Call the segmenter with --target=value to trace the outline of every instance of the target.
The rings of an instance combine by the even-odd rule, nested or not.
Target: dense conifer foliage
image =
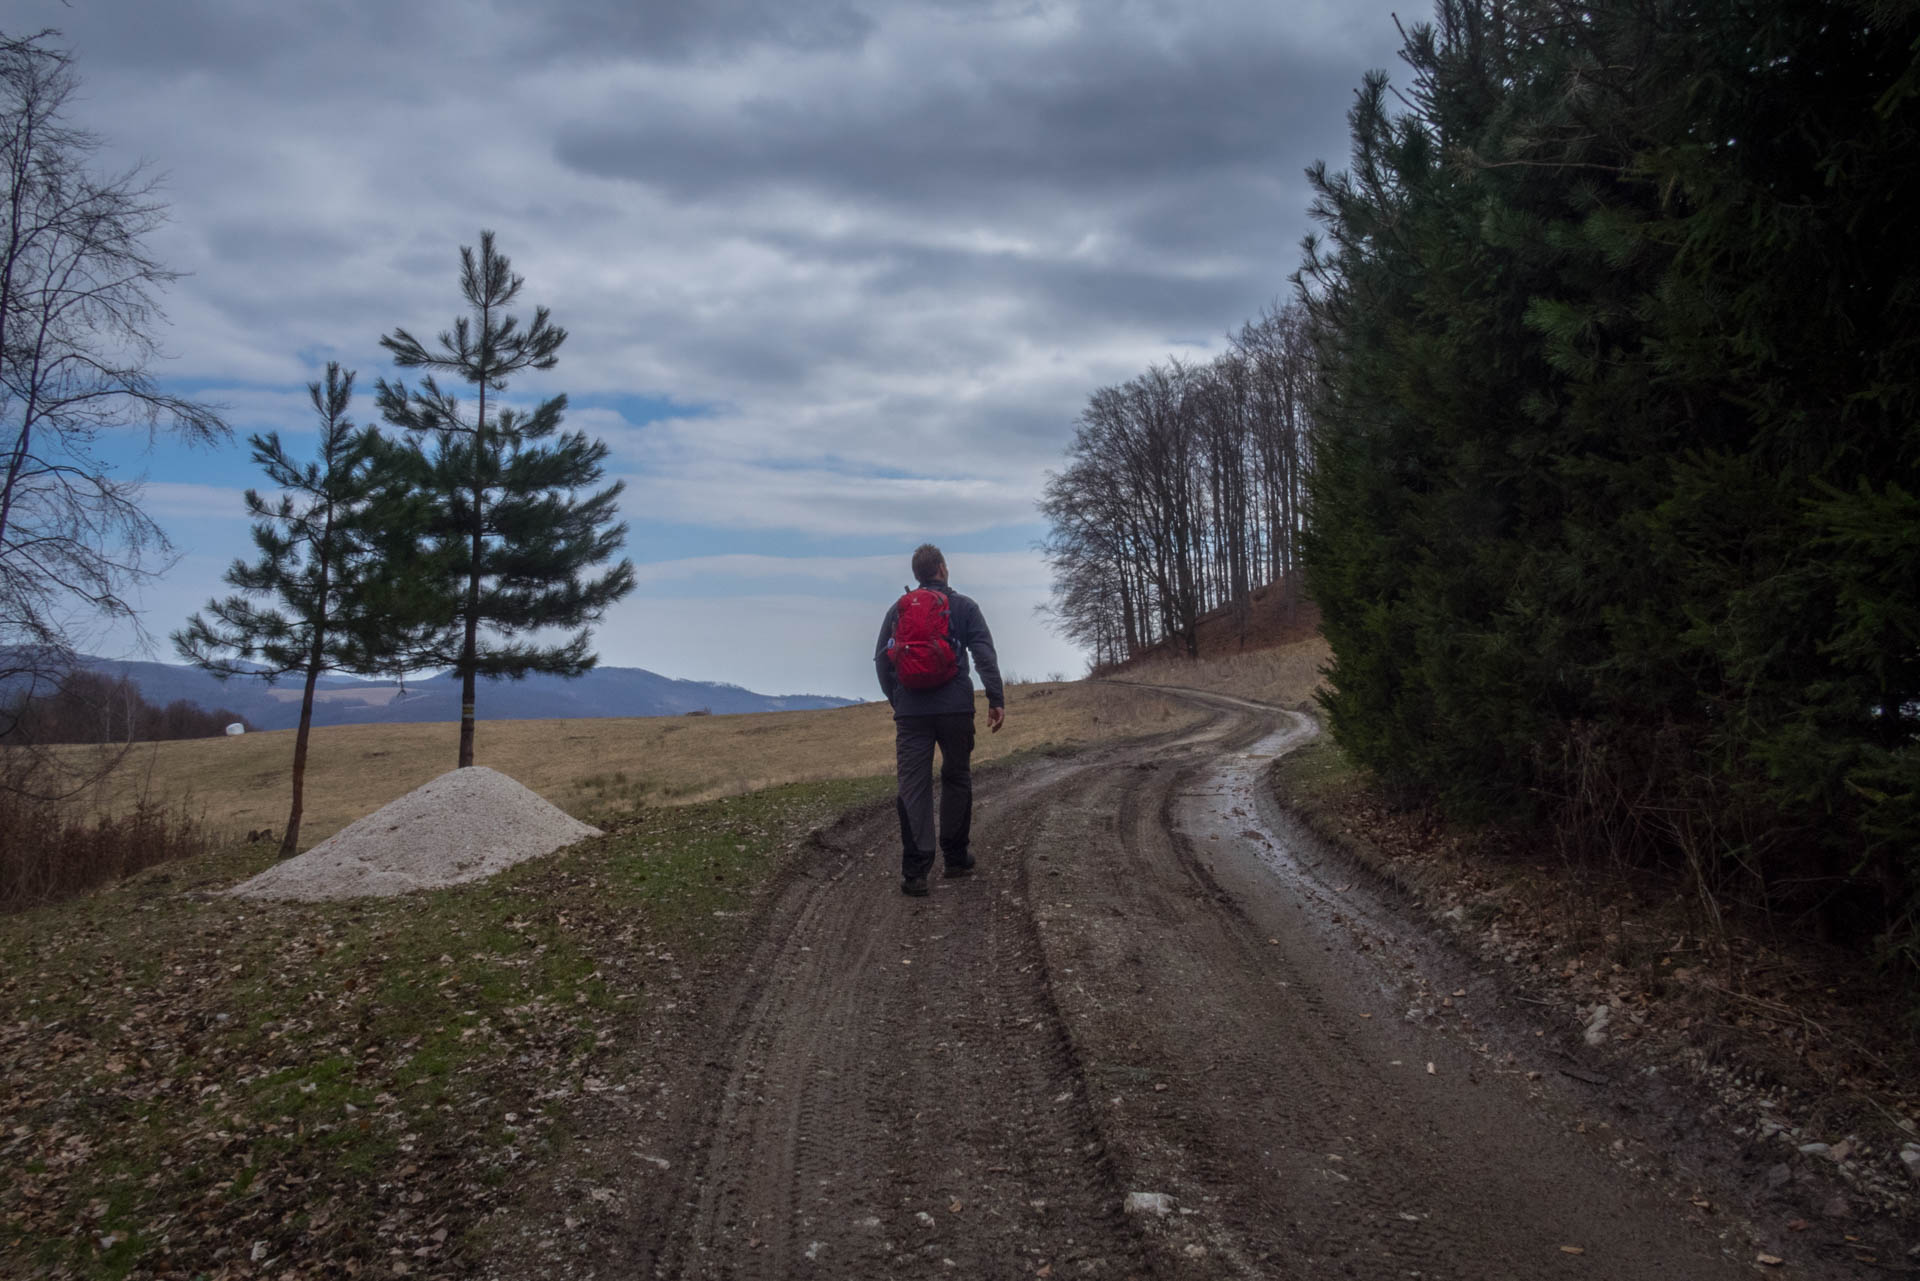
[[[1340,742],[1384,777],[1469,815],[1518,814],[1555,821],[1570,838],[1686,870],[1706,895],[1737,893],[1880,942],[1920,964],[1920,437],[1919,244],[1906,224],[1920,174],[1920,18],[1910,4],[1730,2],[1572,6],[1544,0],[1446,0],[1403,50],[1413,75],[1403,94],[1370,77],[1352,109],[1352,167],[1313,175],[1324,238],[1311,242],[1298,278],[1318,361],[1306,568],[1335,656],[1327,708]]]
[[[324,380],[307,384],[319,426],[317,457],[304,464],[291,459],[277,432],[249,436],[252,457],[278,492],[271,500],[249,488],[244,496],[258,561],[233,561],[223,578],[238,594],[211,601],[171,638],[180,655],[222,678],[299,676],[302,692],[292,763],[291,803],[279,852],[289,858],[297,851],[303,812],[303,792],[317,682],[328,671],[372,675],[388,669],[440,620],[412,616],[419,600],[406,577],[405,532],[409,525],[390,507],[375,513],[371,504],[377,482],[369,466],[370,439],[346,417],[356,373],[329,361]]]
[[[414,580],[413,616],[445,618],[447,626],[408,650],[408,666],[449,666],[463,683],[458,766],[473,765],[476,677],[521,677],[531,671],[573,677],[593,667],[589,625],[632,589],[635,575],[628,559],[614,560],[627,530],[617,519],[621,482],[602,487],[605,442],[560,429],[567,397],[555,395],[524,411],[501,401],[514,374],[552,368],[567,334],[541,306],[525,326],[508,311],[525,283],[483,230],[478,251],[462,247],[460,289],[469,309],[429,347],[401,328],[381,339],[399,367],[428,371],[415,387],[379,380],[376,397],[385,420],[405,434],[398,443],[374,438],[374,466],[386,496],[375,501],[413,528],[408,512],[424,496],[430,508],[409,562]],[[436,381],[434,373],[448,374],[473,388],[471,405]],[[550,629],[573,633],[556,643]]]

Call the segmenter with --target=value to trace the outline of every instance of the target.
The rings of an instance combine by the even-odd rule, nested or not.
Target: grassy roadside
[[[1712,919],[1678,886],[1620,869],[1579,866],[1514,833],[1456,830],[1425,811],[1395,811],[1327,735],[1275,762],[1271,784],[1283,804],[1323,841],[1406,893],[1468,953],[1499,969],[1586,1059],[1631,1072],[1655,1071],[1693,1082],[1764,1166],[1787,1167],[1795,1183],[1829,1177],[1846,1189],[1834,1219],[1869,1211],[1912,1221],[1919,1198],[1899,1152],[1920,1137],[1920,1048],[1900,994],[1860,974],[1858,961],[1771,933],[1766,922]],[[1850,1249],[1849,1239],[1836,1232],[1835,1249]],[[1607,1018],[1589,1037],[1601,1006]]]
[[[460,1276],[469,1270],[489,1216],[567,1151],[571,1099],[625,1086],[702,971],[728,954],[760,889],[821,822],[890,790],[889,778],[799,783],[694,805],[621,814],[610,834],[475,884],[394,899],[308,904],[241,902],[214,893],[271,861],[263,846],[230,846],[211,856],[146,872],[103,892],[7,918],[0,929],[0,1275],[49,1277]]]

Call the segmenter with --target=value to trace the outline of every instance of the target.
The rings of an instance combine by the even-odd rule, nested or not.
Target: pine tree
[[[378,540],[362,517],[372,492],[365,437],[346,416],[356,375],[329,361],[324,380],[307,386],[321,424],[317,459],[303,464],[290,459],[277,433],[250,436],[252,459],[281,493],[277,503],[250,489],[244,494],[260,559],[251,564],[236,559],[223,578],[242,593],[212,602],[172,638],[178,652],[223,679],[238,675],[273,678],[298,672],[304,680],[293,762],[291,804],[279,855],[287,858],[296,852],[303,812],[303,791],[315,690],[319,676],[328,671],[371,673],[404,647],[405,617],[395,607],[402,599],[385,579]],[[279,600],[281,607],[254,603],[260,596]]]
[[[462,710],[458,765],[473,765],[477,678],[520,677],[531,671],[575,677],[595,665],[588,626],[634,586],[632,566],[625,558],[599,572],[622,546],[627,526],[616,521],[620,482],[599,488],[608,447],[579,433],[559,431],[567,398],[554,395],[525,413],[498,403],[514,374],[551,369],[568,334],[539,306],[525,328],[508,310],[525,283],[483,230],[478,254],[462,246],[460,288],[469,309],[430,349],[402,328],[381,339],[399,367],[429,370],[417,388],[381,380],[376,387],[381,413],[407,437],[379,445],[375,463],[391,495],[424,494],[433,509],[423,534],[418,585],[421,602],[436,601],[446,625],[411,654],[417,664],[449,666],[461,681]],[[472,409],[434,379],[436,373],[453,376],[473,388]],[[577,629],[564,643],[544,645],[515,637],[553,629]]]

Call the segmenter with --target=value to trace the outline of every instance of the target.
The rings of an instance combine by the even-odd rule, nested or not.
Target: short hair
[[[945,563],[943,555],[938,547],[927,542],[916,549],[912,557],[912,572],[919,583],[927,583],[933,581],[937,573]]]

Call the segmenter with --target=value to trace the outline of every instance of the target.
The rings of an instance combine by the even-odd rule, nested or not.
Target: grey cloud
[[[725,0],[717,5],[570,3],[512,8],[436,0],[410,5],[257,6],[246,0],[75,6],[71,34],[107,134],[128,133],[183,173],[175,209],[187,315],[204,323],[182,345],[238,377],[322,346],[339,350],[369,378],[388,371],[373,342],[396,324],[435,333],[455,312],[455,250],[491,225],[540,302],[576,333],[554,387],[678,396],[765,423],[789,412],[828,447],[871,458],[878,429],[948,437],[967,458],[1029,462],[1064,436],[1095,375],[1188,337],[1213,341],[1285,290],[1306,199],[1300,168],[1339,146],[1358,63],[1300,43],[1259,3],[1047,5],[1037,21],[1019,3],[852,4],[839,0]],[[139,129],[113,123],[113,92],[139,103]]]
[[[811,536],[907,534],[930,527],[973,532],[1032,520],[1032,495],[1019,485],[946,475],[894,478],[829,468],[769,469],[702,461],[687,465],[664,464],[625,478],[634,507],[656,518],[687,520],[738,529],[789,530]]]
[[[634,3],[630,0],[609,0],[605,2],[562,5],[550,10],[546,34],[552,51],[576,50],[583,47],[649,61],[669,62],[737,53],[760,44],[806,51],[856,47],[873,31],[874,21],[861,7],[838,0],[705,0],[698,3]]]
[[[337,60],[336,73],[349,77],[383,46],[412,45],[417,48],[437,29],[458,33],[458,23],[446,22],[446,4],[361,4],[350,0],[304,0],[299,4],[268,4],[250,0],[171,0],[125,4],[95,3],[32,5],[32,18],[11,21],[10,30],[23,30],[32,22],[59,30],[90,72],[135,71],[143,75],[169,75],[183,72],[252,73],[278,65],[306,63],[318,55],[363,46],[355,61]],[[369,48],[362,44],[366,36],[374,37]]]
[[[359,249],[351,237],[329,228],[262,223],[255,219],[227,219],[215,222],[207,228],[207,237],[227,263],[250,269],[272,269],[280,265],[316,258],[323,260],[339,260]]]
[[[1284,274],[1283,259],[1263,258],[1246,244],[1221,238],[1213,247],[1236,258],[1240,270],[1211,276],[1194,276],[1180,259],[1143,252],[1129,255],[1122,264],[896,243],[869,247],[875,269],[865,289],[876,305],[911,295],[973,295],[1016,303],[1014,324],[1023,332],[1047,332],[1066,322],[1097,329],[1136,329],[1143,325],[1184,329],[1217,327],[1247,295],[1250,283],[1256,292],[1268,292]],[[1218,228],[1222,220],[1218,214],[1196,213],[1195,218]],[[1159,216],[1176,216],[1164,209]]]
[[[1162,47],[1145,31],[1138,45],[1103,44],[990,61],[973,76],[904,80],[846,95],[749,99],[729,113],[701,115],[644,94],[605,109],[611,120],[575,122],[557,137],[561,161],[596,176],[631,179],[697,202],[784,184],[903,207],[1020,211],[1021,202],[1113,198],[1156,184],[1300,164],[1289,135],[1308,117],[1340,117],[1353,73],[1289,50],[1222,43],[1184,49]]]
[[[1124,240],[1152,259],[1231,259],[1254,271],[1269,270],[1294,259],[1299,236],[1297,219],[1282,214],[1306,208],[1312,193],[1303,175],[1224,174],[1205,184],[1159,188],[1117,216],[1116,221]]]
[[[975,529],[984,547],[1025,539],[1044,470],[1056,464],[1087,396],[1194,340],[1198,355],[1285,290],[1308,200],[1299,172],[1316,157],[1344,161],[1344,114],[1364,67],[1388,62],[1394,35],[1384,7],[1335,0],[975,0],[303,0],[13,0],[7,30],[63,27],[83,82],[82,122],[102,132],[114,164],[146,157],[169,173],[173,219],[153,248],[184,276],[168,296],[167,375],[219,389],[243,430],[311,431],[302,387],[327,355],[361,371],[356,417],[370,416],[372,380],[396,374],[376,339],[398,324],[430,336],[457,314],[457,250],[490,226],[527,280],[525,306],[548,305],[573,335],[556,371],[514,382],[514,397],[573,392],[578,424],[605,434],[632,481],[625,510],[667,542],[634,552],[694,556],[754,528],[776,549],[818,538],[858,551]],[[180,572],[199,574],[158,631],[219,590],[218,572],[245,544],[192,545]],[[250,484],[243,458],[215,477],[201,458],[169,471],[155,459],[161,484]],[[628,424],[632,398],[698,407],[700,417]],[[727,654],[724,677],[759,682],[752,655]],[[621,660],[659,665],[639,648]]]
[[[673,344],[677,353],[700,365],[735,371],[739,387],[767,388],[797,385],[829,357],[848,354],[841,331],[829,330],[812,323],[778,324],[772,334],[764,329],[731,330],[707,329],[688,335]]]
[[[478,0],[305,0],[298,4],[261,3],[257,0],[146,0],[132,5],[45,5],[44,23],[59,28],[98,65],[138,66],[150,71],[238,69],[310,58],[316,48],[358,48],[361,61],[340,67],[343,75],[365,70],[365,56],[385,50],[413,61],[430,80],[436,61],[442,65],[489,41],[488,31],[510,40],[516,56],[525,62],[597,60],[612,56],[661,63],[730,56],[762,45],[808,52],[855,47],[868,37],[876,24],[863,5],[837,0],[576,0],[517,6]]]

